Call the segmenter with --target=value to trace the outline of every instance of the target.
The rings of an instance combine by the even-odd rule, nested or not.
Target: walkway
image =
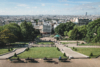
[[[66,56],[69,56],[73,58],[79,58],[77,59],[82,58],[89,58],[89,57],[80,53],[74,51],[70,48],[66,47],[66,46],[55,43],[56,47],[58,47],[59,48],[61,52],[66,54]]]
[[[27,47],[18,49],[14,52],[13,52],[0,56],[0,59],[5,59],[11,57],[16,53],[17,54],[19,54],[25,51],[26,48]]]

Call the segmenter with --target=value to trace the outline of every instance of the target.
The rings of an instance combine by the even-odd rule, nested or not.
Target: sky
[[[85,15],[86,11],[88,15],[100,15],[100,0],[0,0],[0,15]]]

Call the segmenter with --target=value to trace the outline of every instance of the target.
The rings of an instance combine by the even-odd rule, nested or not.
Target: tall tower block
[[[86,17],[87,15],[87,11],[85,15]]]

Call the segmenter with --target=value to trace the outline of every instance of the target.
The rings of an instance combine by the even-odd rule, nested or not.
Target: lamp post
[[[77,47],[78,45],[78,38],[79,34],[77,34]]]

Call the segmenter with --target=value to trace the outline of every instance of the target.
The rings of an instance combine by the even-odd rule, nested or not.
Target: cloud
[[[68,4],[63,4],[66,5],[70,5]]]
[[[18,7],[13,7],[16,8]]]
[[[36,8],[38,7],[34,7],[32,8]]]
[[[19,4],[16,6],[27,7],[29,5],[23,4]]]
[[[29,8],[31,7],[27,7],[25,8]]]
[[[66,2],[68,0],[58,0],[61,2]]]
[[[45,6],[45,4],[42,4],[42,6]]]

